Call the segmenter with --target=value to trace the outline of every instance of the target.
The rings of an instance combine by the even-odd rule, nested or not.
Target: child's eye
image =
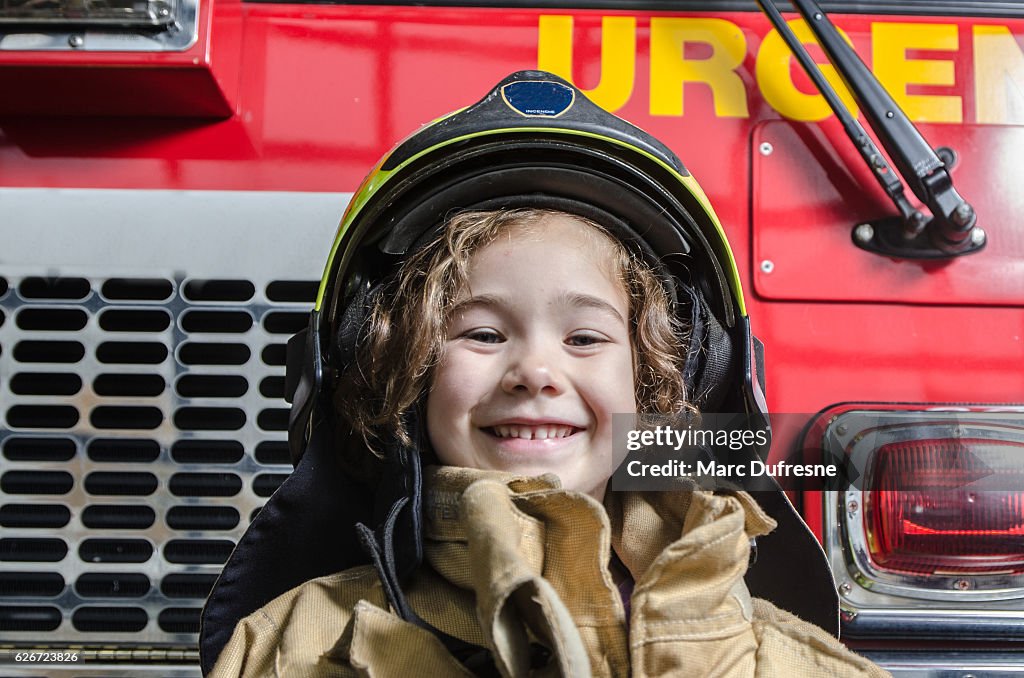
[[[596,345],[607,341],[606,337],[590,332],[580,332],[569,336],[566,340],[566,343],[575,347],[587,347]]]
[[[488,329],[474,329],[462,335],[462,336],[473,341],[481,343],[492,344],[500,343],[505,339],[497,331]]]

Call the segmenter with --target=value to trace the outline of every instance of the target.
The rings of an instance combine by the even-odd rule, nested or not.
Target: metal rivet
[[[847,433],[848,429],[848,427],[844,424],[839,424],[836,429],[836,431],[839,435],[843,435]]]
[[[854,230],[854,236],[857,241],[861,243],[869,243],[874,237],[874,230],[871,224],[864,223],[856,226]]]
[[[820,13],[816,13],[814,14],[814,18],[816,21],[820,21],[822,18],[822,14]]]
[[[843,582],[839,587],[839,591],[842,595],[846,596],[850,594],[852,590],[851,585],[847,582]]]
[[[982,228],[978,227],[973,227],[970,234],[972,245],[979,246],[985,243],[987,236],[985,232]]]
[[[771,154],[774,149],[772,144],[768,142],[762,142],[759,146],[759,152],[763,155],[767,156]]]
[[[970,581],[965,579],[959,579],[954,583],[954,587],[958,590],[963,591],[970,589],[971,585]]]
[[[892,111],[887,111],[886,113],[886,117],[891,119],[892,118],[894,117],[894,112]]]
[[[854,514],[859,510],[859,505],[857,501],[852,500],[847,503],[847,510],[850,514]]]
[[[958,226],[963,227],[970,223],[974,216],[973,208],[968,203],[964,202],[957,206],[951,216],[951,220]]]
[[[84,44],[84,40],[82,36],[78,35],[71,35],[68,39],[68,44],[73,48],[81,48]]]
[[[770,260],[763,260],[760,264],[760,268],[763,273],[770,274],[774,269],[774,263]]]

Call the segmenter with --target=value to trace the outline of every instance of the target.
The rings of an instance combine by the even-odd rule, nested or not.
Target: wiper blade
[[[828,58],[842,76],[875,133],[912,191],[932,214],[930,218],[912,206],[904,192],[904,185],[857,120],[848,111],[771,0],[756,0],[842,124],[845,130],[900,214],[897,219],[885,219],[867,227],[860,225],[853,230],[853,240],[859,247],[884,255],[905,258],[948,258],[978,251],[986,244],[986,234],[977,224],[975,211],[955,190],[947,167],[913,124],[813,0],[791,0],[811,29]]]

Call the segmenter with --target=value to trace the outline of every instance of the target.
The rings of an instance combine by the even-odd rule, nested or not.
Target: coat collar
[[[466,542],[465,524],[460,518],[460,501],[466,489],[477,482],[484,481],[505,487],[513,499],[508,513],[522,531],[525,543],[540,545],[545,541],[544,514],[553,508],[551,501],[538,502],[537,497],[561,494],[571,498],[573,504],[587,507],[587,513],[595,510],[597,502],[584,494],[562,490],[560,480],[553,474],[531,477],[504,472],[445,466],[425,469],[424,533],[427,542],[454,544]],[[639,580],[659,554],[685,531],[684,523],[693,502],[697,503],[691,519],[702,523],[714,521],[725,509],[726,502],[723,496],[697,489],[692,484],[681,483],[679,492],[615,492],[609,489],[604,502],[613,547],[634,578]],[[769,534],[777,525],[747,492],[735,492],[730,495],[738,500],[744,511],[744,528],[749,538]],[[428,545],[427,559],[433,567],[447,577],[445,561],[433,562]],[[465,588],[472,588],[463,576],[448,580]],[[538,573],[543,565],[535,552],[533,559]],[[452,555],[448,549],[444,557]]]

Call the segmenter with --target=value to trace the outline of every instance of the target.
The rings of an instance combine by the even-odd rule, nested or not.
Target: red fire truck
[[[291,470],[286,440],[285,341],[305,324],[334,232],[349,196],[377,158],[417,125],[474,101],[511,71],[540,68],[558,74],[585,90],[594,101],[666,141],[701,183],[724,224],[741,272],[754,331],[765,343],[764,377],[770,410],[779,413],[771,456],[819,450],[859,459],[874,483],[844,491],[793,494],[831,563],[841,599],[843,639],[899,676],[1008,676],[1024,668],[1024,414],[1024,228],[1024,192],[1013,164],[1024,144],[1024,4],[1013,2],[859,0],[770,20],[754,0],[659,2],[543,0],[530,4],[449,0],[371,5],[223,0],[2,0],[0,10],[0,649],[4,676],[199,676],[196,642],[203,599],[252,516]],[[871,70],[863,80],[889,96],[896,107],[873,109],[826,58],[814,29],[828,20]],[[905,151],[910,127],[883,131],[903,111],[939,162],[924,167]],[[801,43],[834,93],[837,115],[790,50]],[[958,237],[944,248],[921,236],[944,224]],[[996,489],[970,490],[979,474],[1002,479]]]

